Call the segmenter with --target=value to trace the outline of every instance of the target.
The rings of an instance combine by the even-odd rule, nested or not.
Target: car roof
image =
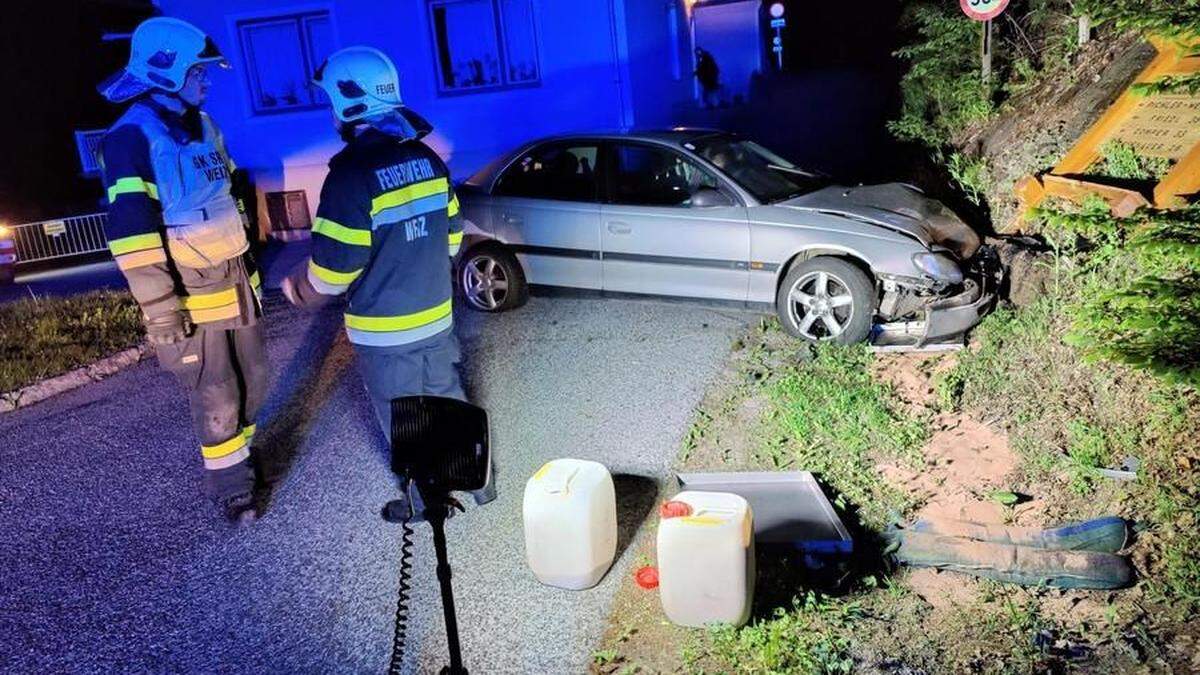
[[[526,146],[548,142],[581,138],[599,139],[643,140],[663,142],[675,144],[702,137],[717,134],[727,135],[729,133],[717,129],[697,127],[676,127],[668,129],[636,129],[630,130],[596,129],[557,134],[542,138]]]
[[[734,135],[729,132],[711,128],[693,127],[676,127],[667,129],[634,129],[630,130],[608,129],[599,129],[560,133],[531,140],[516,147],[508,153],[497,158],[468,178],[465,183],[481,186],[490,186],[499,172],[518,156],[539,145],[556,142],[578,140],[609,140],[644,141],[661,143],[678,146],[691,140],[714,135]]]

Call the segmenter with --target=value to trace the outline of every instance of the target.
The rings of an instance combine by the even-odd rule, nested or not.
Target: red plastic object
[[[689,504],[679,501],[665,501],[660,508],[660,517],[664,519],[678,517],[685,517],[692,514],[692,508]]]
[[[657,588],[659,584],[659,575],[656,567],[652,566],[645,566],[638,569],[635,574],[636,583],[642,588],[647,590]]]

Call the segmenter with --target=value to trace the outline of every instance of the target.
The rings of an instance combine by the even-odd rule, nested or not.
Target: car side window
[[[688,206],[693,193],[701,188],[720,189],[720,184],[713,175],[682,155],[669,149],[645,145],[619,144],[613,148],[611,194],[611,200],[616,204],[659,206]]]
[[[522,156],[502,173],[494,192],[499,195],[571,201],[595,201],[597,197],[597,186],[596,163],[599,152],[598,145],[572,145],[557,144],[548,146],[540,146]]]

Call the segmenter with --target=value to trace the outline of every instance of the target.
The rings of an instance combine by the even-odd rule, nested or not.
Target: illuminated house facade
[[[428,141],[448,162],[456,179],[465,177],[498,155],[529,139],[569,130],[669,126],[680,106],[695,105],[689,14],[694,0],[329,0],[307,3],[290,0],[248,0],[209,2],[158,0],[162,12],[193,22],[215,37],[233,68],[216,74],[208,108],[222,127],[235,162],[250,172],[261,194],[303,190],[310,212],[314,211],[328,158],[341,147],[320,91],[308,85],[312,72],[329,53],[346,45],[367,44],[385,51],[398,65],[405,102],[431,121],[436,129]]]

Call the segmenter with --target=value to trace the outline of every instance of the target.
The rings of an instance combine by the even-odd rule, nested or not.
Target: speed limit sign
[[[977,21],[988,21],[996,17],[1004,11],[1009,4],[1009,0],[960,0],[960,4],[962,9],[967,16]]]

